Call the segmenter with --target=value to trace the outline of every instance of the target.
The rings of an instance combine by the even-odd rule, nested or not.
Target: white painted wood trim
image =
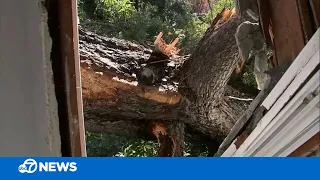
[[[274,120],[273,117],[275,116],[268,116],[269,112],[271,114],[274,109],[274,107],[267,113],[257,125],[257,126],[254,130],[239,148],[234,155],[238,156],[249,155],[253,153],[257,148],[262,143],[264,142],[266,138],[268,138],[275,129],[276,128],[281,125],[281,122],[278,122],[280,118],[286,119],[287,118],[298,108],[303,101],[307,95],[314,91],[314,90],[320,86],[320,71],[318,71],[308,82],[296,95],[279,114]]]
[[[319,124],[320,122],[319,117],[315,123],[314,123],[299,136],[300,137],[295,139],[286,147],[284,147],[282,152],[278,152],[275,156],[283,157],[287,157],[289,155],[293,152],[315,135],[320,131],[319,128],[320,130]]]
[[[319,55],[320,51],[318,50],[311,58],[311,60],[307,63],[305,67],[304,66],[300,72],[299,72],[295,78],[290,84],[283,94],[280,96],[272,107],[272,111],[271,109],[266,115],[270,120],[274,118],[290,99],[292,96],[300,86],[300,85],[304,83],[310,74],[316,67],[319,63]],[[262,122],[269,123],[269,121],[268,121],[264,121]]]
[[[266,141],[258,148],[261,148],[258,153],[252,155],[259,156],[273,156],[290,142],[297,138],[298,134],[302,131],[306,129],[312,124],[319,118],[319,111],[317,105],[319,105],[320,99],[320,95],[318,95],[305,107],[304,107],[302,111],[300,111],[298,115],[292,118],[285,119],[284,123],[281,124],[285,126],[281,129],[283,127],[279,126],[273,133],[274,134],[268,137],[274,137],[272,140]],[[296,149],[292,149],[292,153],[294,150]]]
[[[236,139],[235,139],[228,148],[221,156],[222,157],[230,157],[231,156],[237,151],[236,146],[234,143],[235,143]]]
[[[317,108],[316,112],[318,112],[318,118],[308,127],[302,130],[303,131],[296,136],[290,141],[284,141],[284,145],[280,143],[277,148],[272,147],[268,147],[268,150],[272,150],[269,152],[263,152],[266,154],[260,153],[254,156],[267,156],[272,157],[270,156],[282,157],[286,157],[308,140],[320,131],[320,127],[319,126],[320,122],[319,117],[319,112]],[[225,151],[221,157],[233,157],[231,156],[237,157],[244,156],[246,155],[234,155],[237,150],[236,151],[236,147],[233,142],[230,147]],[[279,137],[278,136],[277,141],[281,140],[282,141],[286,138],[284,137]],[[293,129],[287,128],[286,132],[291,130]],[[276,153],[273,152],[277,151],[276,152]]]
[[[299,54],[295,60],[291,65],[277,84],[269,94],[265,100],[262,104],[267,110],[271,110],[270,109],[276,101],[286,89],[291,82],[295,77],[300,70],[304,67],[315,53],[319,50],[320,38],[319,39],[320,33],[320,28],[318,28],[318,29],[304,48]]]
[[[304,143],[310,138],[320,131],[320,113],[319,109],[320,99],[320,95],[318,95],[312,99],[309,103],[305,103],[306,97],[320,87],[320,71],[319,69],[307,83],[306,80],[319,64],[319,53],[320,55],[319,45],[320,27],[308,43],[295,60],[262,104],[265,107],[269,110],[266,115],[262,118],[253,131],[240,147],[236,150],[234,143],[224,152],[222,156],[235,156],[239,157],[244,156],[287,156],[290,154]],[[299,88],[305,82],[304,86],[297,92],[296,92]]]

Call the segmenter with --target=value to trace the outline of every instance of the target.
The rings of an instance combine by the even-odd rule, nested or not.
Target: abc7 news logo
[[[28,159],[24,161],[24,163],[19,166],[18,169],[20,173],[33,173],[37,170],[37,166],[38,166],[36,161],[33,159]]]

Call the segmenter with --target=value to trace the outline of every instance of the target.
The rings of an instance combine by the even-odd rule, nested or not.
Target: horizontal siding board
[[[311,100],[310,99],[310,94],[316,92],[320,89],[320,70],[315,68],[319,68],[319,56],[320,52],[319,47],[319,40],[320,30],[319,28],[306,46],[291,65],[283,76],[261,105],[265,107],[269,110],[260,121],[249,136],[237,150],[233,141],[231,145],[222,156],[287,156],[300,146],[310,138],[320,131],[319,126],[320,110],[319,112],[320,96],[319,94]],[[318,70],[317,71],[310,80],[309,77],[314,70]],[[305,101],[308,96],[309,101]]]
[[[316,122],[315,122],[311,125],[304,131],[303,132],[298,139],[294,140],[291,144],[289,144],[290,146],[285,147],[283,151],[278,154],[276,154],[276,156],[285,157],[289,156],[293,151],[294,150],[298,148],[319,132],[319,117]]]
[[[320,27],[310,40],[309,42],[296,58],[280,80],[270,93],[262,104],[267,110],[271,109],[271,108],[277,100],[287,88],[292,81],[298,73],[298,72],[302,70],[303,68],[309,61],[319,49],[320,39],[319,40],[320,32]]]
[[[269,137],[272,131],[275,127],[275,125],[280,118],[288,118],[294,111],[302,103],[306,96],[312,92],[317,88],[319,87],[320,83],[320,78],[319,80],[320,75],[320,71],[318,71],[302,89],[296,95],[278,115],[274,119],[270,119],[270,116],[266,116],[272,109],[266,114],[258,124],[257,126],[241,146],[237,151],[235,154],[236,155],[252,154],[257,148],[260,144],[264,142],[265,139]]]
[[[282,125],[286,125],[282,128],[282,130],[280,125],[279,124],[278,128],[273,132],[276,133],[274,139],[264,144],[263,148],[255,155],[260,156],[265,155],[269,156],[273,156],[274,155],[283,147],[290,141],[293,141],[300,132],[305,129],[311,124],[318,118],[319,118],[319,114],[317,106],[318,105],[320,100],[320,96],[318,95],[306,106],[304,107],[300,113],[296,114],[296,116],[282,120],[282,119],[279,121],[283,121]],[[294,151],[293,149],[292,152]]]

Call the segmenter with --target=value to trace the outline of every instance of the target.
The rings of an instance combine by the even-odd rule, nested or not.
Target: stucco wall
[[[51,41],[46,22],[47,18],[46,10],[42,6],[39,0],[30,0],[26,1],[20,0],[2,0],[0,3],[0,156],[61,156],[61,151],[57,105],[54,89],[52,68],[50,61]]]

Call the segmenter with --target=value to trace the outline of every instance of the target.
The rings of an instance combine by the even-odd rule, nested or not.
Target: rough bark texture
[[[135,138],[156,138],[152,130],[152,123],[164,123],[168,129],[167,135],[162,134],[157,137],[160,144],[159,156],[182,156],[184,139],[209,142],[216,149],[230,130],[237,119],[250,103],[227,98],[230,95],[244,98],[245,95],[226,85],[238,60],[238,50],[234,35],[241,20],[237,17],[230,20],[217,29],[209,28],[200,42],[196,51],[190,58],[186,56],[173,59],[168,59],[142,46],[118,39],[102,37],[80,28],[80,53],[85,123],[86,129],[90,131],[114,133]],[[151,85],[141,81],[141,73],[147,68],[151,69],[155,76]]]
[[[181,90],[191,105],[187,107],[188,123],[200,131],[209,133],[212,138],[217,138],[222,141],[232,127],[239,115],[239,111],[233,111],[232,108],[233,104],[225,104],[223,98],[223,93],[225,90],[226,85],[239,59],[238,56],[238,48],[235,39],[235,34],[238,26],[242,22],[240,18],[235,17],[219,28],[217,29],[209,29],[195,51],[184,65],[182,71],[182,77],[183,85],[188,88],[181,88]]]

